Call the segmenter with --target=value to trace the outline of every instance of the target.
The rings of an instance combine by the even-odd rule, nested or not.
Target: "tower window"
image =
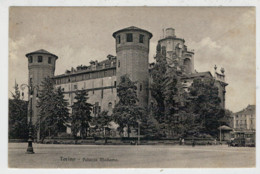
[[[29,63],[33,63],[33,59],[32,56],[29,56]]]
[[[116,87],[116,81],[114,81],[114,87]]]
[[[144,43],[144,35],[140,34],[139,37],[139,43]]]
[[[51,64],[51,57],[48,57],[48,63]]]
[[[127,42],[133,42],[133,34],[132,33],[128,33],[126,34],[127,38]]]
[[[120,66],[120,60],[118,60],[118,69]]]
[[[120,44],[121,43],[121,39],[120,35],[118,36],[117,37],[117,43]]]
[[[140,84],[140,91],[142,91],[142,84]]]
[[[38,56],[38,61],[39,63],[42,62],[42,56]]]

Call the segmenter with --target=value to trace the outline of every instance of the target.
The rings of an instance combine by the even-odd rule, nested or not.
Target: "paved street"
[[[69,145],[39,144],[33,144],[34,148],[35,154],[25,154],[27,143],[9,143],[9,167],[30,168],[117,168],[121,167],[128,168],[145,168],[149,167],[160,168],[188,168],[229,167],[255,167],[255,148],[243,147],[229,147],[225,145],[221,146],[197,146],[193,147],[189,146],[161,146],[157,145],[151,146],[125,146],[106,145],[108,146],[100,145]]]

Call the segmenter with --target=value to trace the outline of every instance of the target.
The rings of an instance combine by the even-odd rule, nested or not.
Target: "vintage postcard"
[[[8,102],[8,168],[175,168],[256,168],[256,7],[60,7],[48,7],[10,6],[9,11],[9,53]]]

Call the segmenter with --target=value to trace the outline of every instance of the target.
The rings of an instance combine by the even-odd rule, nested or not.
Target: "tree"
[[[183,70],[183,65],[179,64],[179,60],[175,57],[173,55],[173,61],[171,65],[168,65],[165,77],[164,85],[165,107],[165,118],[164,122],[166,123],[166,127],[171,135],[178,135],[182,136],[186,134],[186,132],[188,129],[187,123],[188,115],[186,110],[187,98],[187,93],[184,89],[183,83],[181,78],[185,75],[182,74]]]
[[[190,110],[193,115],[195,118],[194,124],[193,125],[193,129],[200,133],[211,134],[209,135],[216,136],[218,132],[217,128],[221,125],[225,123],[225,110],[220,106],[221,101],[218,95],[218,89],[215,84],[215,79],[209,78],[208,79],[204,78],[198,78],[194,80],[192,84],[189,88],[191,102],[190,100]]]
[[[64,99],[64,95],[63,92],[60,87],[57,89],[54,88],[54,80],[48,77],[43,80],[39,92],[39,98],[37,106],[39,109],[39,117],[37,121],[37,128],[39,132],[40,130],[40,136],[42,141],[44,140],[46,136],[54,136],[63,131],[64,131],[65,127],[69,120],[68,102]]]
[[[112,117],[108,115],[108,111],[102,111],[97,117],[93,117],[92,122],[96,127],[96,128],[100,129],[104,129],[104,128],[109,126],[111,121],[112,121]]]
[[[9,138],[16,139],[24,139],[28,138],[28,126],[27,122],[28,106],[28,101],[25,101],[21,100],[20,96],[20,92],[18,84],[15,84],[14,90],[15,88],[15,93],[12,93],[12,95],[13,99],[9,99]]]
[[[162,123],[164,115],[165,107],[164,103],[165,97],[163,90],[164,92],[164,86],[165,76],[167,69],[167,64],[165,51],[164,49],[162,54],[162,52],[160,43],[158,43],[157,47],[157,51],[156,56],[155,58],[156,62],[153,69],[151,71],[152,80],[151,89],[151,93],[152,97],[156,100],[156,107],[153,108],[153,110],[154,116],[159,123]]]
[[[72,106],[72,117],[71,126],[72,132],[76,141],[77,137],[77,133],[80,132],[80,136],[84,139],[87,135],[87,130],[89,127],[89,123],[90,123],[92,118],[91,115],[92,108],[92,104],[88,103],[87,104],[88,96],[87,91],[85,90],[77,90],[76,92],[75,101]]]
[[[69,111],[68,107],[69,105],[67,100],[65,99],[64,98],[64,94],[61,88],[62,87],[58,87],[56,91],[55,92],[54,109],[55,107],[54,113],[55,117],[54,118],[54,125],[56,133],[63,132],[66,130],[66,126],[68,126],[68,123],[70,119],[69,115]]]
[[[127,127],[127,132],[129,138],[130,132],[130,127],[137,128],[138,124],[138,121],[141,121],[144,116],[144,110],[142,107],[138,106],[138,100],[136,90],[137,90],[136,83],[131,81],[128,75],[124,75],[120,77],[120,82],[118,86],[117,87],[117,95],[119,99],[119,102],[118,102],[113,110],[113,120],[119,125],[118,130],[122,133],[124,128]]]
[[[102,111],[97,117],[93,117],[92,122],[96,127],[97,129],[102,130],[103,130],[103,135],[105,139],[105,143],[107,143],[106,130],[110,129],[108,128],[110,125],[111,120],[112,122],[112,117],[108,115],[108,111]]]

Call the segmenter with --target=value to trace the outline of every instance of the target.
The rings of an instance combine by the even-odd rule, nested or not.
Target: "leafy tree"
[[[185,90],[184,89],[183,83],[181,79],[182,76],[183,66],[179,64],[179,62],[176,57],[173,56],[173,60],[172,64],[167,67],[167,71],[165,77],[164,85],[165,105],[166,109],[165,110],[165,123],[167,123],[165,127],[167,128],[169,132],[172,136],[177,134],[183,136],[186,132],[188,129],[187,122],[189,118],[186,110],[187,98],[187,94]]]
[[[144,116],[144,110],[142,107],[138,106],[138,100],[136,92],[137,88],[135,84],[136,84],[136,82],[132,82],[129,77],[128,75],[124,75],[120,77],[120,82],[118,86],[117,87],[117,95],[119,99],[119,102],[118,102],[113,110],[113,120],[119,125],[118,130],[122,133],[124,128],[127,127],[128,138],[130,134],[130,127],[137,128],[138,124],[138,121],[141,121]]]
[[[97,117],[93,117],[92,122],[96,127],[96,128],[100,129],[104,129],[104,128],[109,126],[111,121],[112,121],[112,117],[108,115],[108,111],[102,111]]]
[[[161,136],[160,131],[160,127],[157,120],[153,117],[154,116],[150,114],[150,115],[146,116],[148,117],[143,117],[140,127],[140,134],[143,135],[148,138],[157,138]]]
[[[80,132],[80,136],[84,139],[87,135],[87,130],[89,127],[89,123],[90,123],[92,118],[90,114],[91,114],[92,108],[92,104],[88,103],[87,104],[88,96],[87,91],[85,90],[77,90],[76,93],[75,100],[76,100],[72,106],[72,115],[71,128],[75,139],[77,139],[77,133]]]
[[[112,122],[112,117],[108,115],[108,111],[102,111],[97,117],[93,117],[92,122],[96,127],[96,129],[103,130],[103,135],[105,138],[105,143],[107,143],[106,130],[109,130],[108,125],[109,127],[111,120]]]
[[[37,107],[39,108],[39,117],[37,121],[37,128],[39,132],[40,130],[40,136],[42,141],[44,140],[46,136],[54,136],[58,134],[60,132],[64,131],[65,127],[69,120],[68,102],[64,99],[64,96],[62,91],[61,88],[55,89],[54,86],[54,80],[48,77],[43,80],[43,81],[40,88],[39,94],[39,98]]]
[[[197,132],[209,134],[214,136],[217,135],[217,129],[220,125],[225,123],[225,110],[220,106],[221,101],[218,95],[218,89],[215,84],[215,80],[213,79],[206,79],[198,78],[193,81],[193,82],[189,89],[191,102],[190,103],[190,110],[195,118],[194,122],[193,129],[199,131]]]
[[[18,85],[19,84],[15,84],[14,90],[15,88],[15,93],[12,93],[12,95],[13,99],[9,99],[9,138],[16,139],[23,139],[28,138],[28,127],[27,122],[28,106],[28,102],[26,101],[21,100],[20,95],[20,91]]]

